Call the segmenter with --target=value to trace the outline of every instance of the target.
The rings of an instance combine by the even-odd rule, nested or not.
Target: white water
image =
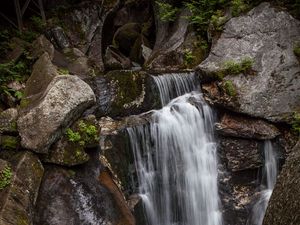
[[[264,185],[261,191],[259,200],[257,201],[252,210],[250,221],[250,225],[262,225],[264,216],[271,196],[275,185],[278,172],[278,161],[276,157],[276,155],[271,142],[270,141],[266,141],[264,145],[265,164],[264,167],[263,176],[263,180],[265,180],[265,187]]]
[[[149,126],[147,125],[130,128],[128,130],[135,159],[135,164],[137,172],[139,185],[139,192],[143,200],[147,218],[149,225],[222,225],[222,215],[219,209],[219,201],[217,179],[217,160],[216,145],[213,138],[213,114],[210,108],[204,101],[201,93],[197,92],[192,92],[174,99],[160,110],[153,111],[152,121]],[[167,102],[169,97],[187,91],[191,91],[194,87],[188,88],[184,90],[185,85],[179,87],[179,83],[189,84],[190,80],[179,79],[179,75],[173,75],[169,77],[156,77],[162,97],[163,101]],[[180,89],[174,94],[171,90],[174,85]]]

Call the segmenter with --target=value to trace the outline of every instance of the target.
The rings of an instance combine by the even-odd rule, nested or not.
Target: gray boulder
[[[33,212],[36,201],[38,194],[39,188],[42,178],[44,171],[43,167],[39,160],[37,156],[32,153],[28,152],[22,152],[14,156],[10,164],[0,159],[0,167],[1,169],[1,164],[5,163],[6,170],[11,172],[10,173],[9,185],[0,191],[0,225],[22,224],[33,225]]]
[[[0,113],[0,134],[5,133],[13,133],[17,132],[17,123],[16,123],[18,115],[18,112],[16,108],[10,108]]]
[[[273,121],[289,121],[294,111],[299,111],[300,99],[300,77],[298,76],[300,71],[300,64],[293,52],[296,43],[300,41],[300,22],[286,12],[280,11],[274,8],[268,3],[262,3],[245,15],[232,19],[226,23],[223,33],[215,45],[213,46],[209,57],[198,66],[198,73],[211,75],[223,69],[224,63],[229,60],[233,60],[239,62],[247,57],[251,57],[254,61],[252,68],[256,74],[252,75],[240,74],[236,76],[230,75],[224,79],[229,80],[236,86],[237,92],[237,103],[234,109],[236,111],[267,119]]]
[[[47,153],[49,146],[55,142],[60,136],[64,128],[65,128],[78,118],[83,112],[86,109],[95,102],[95,96],[90,86],[76,76],[62,75],[54,78],[43,93],[43,98],[31,107],[29,105],[27,109],[22,111],[17,122],[19,131],[21,138],[21,143],[23,147],[41,153]]]

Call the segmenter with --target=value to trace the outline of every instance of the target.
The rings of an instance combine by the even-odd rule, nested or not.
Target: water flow
[[[195,78],[195,73],[193,72],[188,72],[186,73],[173,73],[162,75],[156,76],[152,76],[158,88],[160,93],[160,97],[162,105],[163,106],[167,105],[172,99],[176,97],[192,91],[196,90],[198,82]]]
[[[259,200],[256,202],[252,210],[252,216],[251,214],[250,224],[253,225],[260,225],[262,224],[266,209],[273,190],[275,185],[278,172],[278,161],[276,157],[276,155],[271,142],[270,141],[266,141],[264,145],[265,164],[264,167],[263,175],[263,179],[266,183],[264,187],[261,192]]]
[[[222,217],[219,207],[219,203],[217,179],[217,160],[216,145],[213,138],[213,114],[210,108],[204,101],[201,93],[197,92],[193,92],[174,99],[168,104],[160,110],[153,111],[152,122],[148,125],[139,126],[128,129],[131,143],[134,153],[139,185],[139,192],[143,200],[147,218],[149,225],[222,225]],[[160,90],[169,88],[169,81],[178,77],[173,75],[172,78],[163,78]],[[170,93],[169,89],[164,93]]]

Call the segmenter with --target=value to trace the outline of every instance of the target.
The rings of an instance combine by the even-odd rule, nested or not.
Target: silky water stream
[[[127,129],[134,154],[139,187],[139,193],[143,201],[146,216],[148,225],[222,225],[222,214],[220,210],[220,202],[218,192],[217,150],[213,132],[214,117],[211,109],[204,100],[199,88],[196,84],[194,73],[185,73],[183,74],[170,74],[159,76],[153,76],[160,93],[161,100],[163,108],[159,110],[153,110],[150,124],[133,127]]]

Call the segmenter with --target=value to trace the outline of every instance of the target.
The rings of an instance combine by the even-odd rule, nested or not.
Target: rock
[[[1,149],[8,150],[14,150],[18,149],[20,145],[20,141],[18,137],[13,136],[3,135],[4,136],[0,136],[0,143]]]
[[[84,110],[91,106],[95,101],[95,96],[90,86],[76,76],[64,75],[55,77],[44,92],[43,97],[39,102],[28,106],[28,110],[21,111],[17,124],[18,124],[18,128],[21,138],[21,143],[23,147],[41,153],[47,153],[50,146],[52,144],[60,137],[62,130],[75,120],[82,114]]]
[[[105,53],[104,60],[105,68],[109,70],[128,69],[131,67],[131,61],[125,56],[115,48],[112,46],[108,46]]]
[[[299,216],[300,207],[299,203],[300,199],[300,191],[299,187],[300,173],[300,163],[299,165],[300,157],[300,142],[298,141],[297,145],[294,147],[286,161],[280,173],[276,183],[267,208],[263,223],[263,225],[292,225],[300,223],[300,214]]]
[[[46,52],[48,53],[50,60],[52,60],[54,56],[54,47],[48,39],[43,35],[40,35],[32,44],[32,57],[37,58],[38,58],[44,54]]]
[[[88,58],[84,56],[81,56],[72,62],[68,65],[68,69],[71,75],[72,74],[82,76],[89,75],[90,71],[90,68],[88,62]]]
[[[222,70],[225,62],[229,60],[234,60],[238,62],[247,57],[251,57],[254,61],[252,68],[256,75],[245,74],[227,76],[225,80],[230,80],[236,87],[238,93],[237,98],[238,103],[235,107],[235,111],[248,114],[252,116],[264,118],[271,121],[277,122],[290,121],[293,113],[299,110],[300,101],[299,79],[300,64],[293,52],[295,44],[300,41],[300,22],[295,19],[287,13],[271,7],[269,3],[262,3],[245,15],[231,19],[224,25],[224,30],[216,44],[213,46],[209,57],[198,66],[198,73],[210,74],[214,74]]]
[[[36,201],[38,194],[40,184],[43,175],[44,169],[37,156],[32,153],[28,152],[20,152],[14,156],[10,165],[11,171],[11,177],[9,186],[0,191],[0,224],[6,225],[17,224],[33,224],[33,212]]]
[[[246,117],[241,116],[237,116],[229,114],[224,114],[226,115],[223,115],[220,122],[215,125],[218,133],[224,136],[238,137],[242,138],[257,139],[265,140],[266,139],[272,139],[279,135],[280,133],[278,129],[273,125],[266,122],[262,120]]]
[[[0,134],[5,133],[16,133],[17,131],[17,122],[18,112],[16,108],[10,108],[0,113]]]
[[[13,37],[10,42],[10,46],[12,49],[11,51],[7,53],[6,60],[6,62],[18,61],[18,60],[24,53],[25,47],[29,45],[29,43],[28,43],[23,40],[19,38]]]
[[[118,204],[115,200],[110,191],[99,182],[99,175],[105,170],[99,162],[99,152],[96,151],[90,156],[91,160],[78,168],[74,167],[74,170],[67,170],[60,167],[55,167],[51,166],[46,167],[46,171],[43,179],[39,194],[35,213],[35,224],[52,225],[74,225],[91,224],[116,225],[120,224],[119,221],[122,221],[123,216]]]
[[[7,87],[11,89],[16,92],[17,91],[22,91],[20,90],[25,89],[25,84],[24,84],[19,81],[14,81],[10,82],[8,85],[7,83]]]
[[[97,99],[97,106],[94,113],[95,113],[97,117],[104,116],[117,117],[124,116],[141,113],[152,109],[160,107],[159,93],[155,84],[153,78],[144,72],[134,71],[111,71],[103,76],[99,76],[87,82],[90,83],[96,95]]]
[[[61,18],[61,19],[69,29],[67,34],[72,44],[81,50],[89,59],[100,71],[104,71],[103,54],[103,49],[105,50],[106,46],[102,46],[103,42],[102,38],[103,28],[106,23],[107,23],[111,26],[107,20],[111,20],[111,15],[116,11],[120,4],[120,0],[113,1],[104,1],[100,6],[98,2],[83,2],[76,7],[74,7],[74,11],[68,12],[69,16],[66,18]],[[111,30],[111,27],[107,28]]]
[[[253,169],[261,167],[262,165],[263,158],[262,157],[262,147],[263,149],[262,143],[252,140],[232,138],[226,137],[228,138],[222,138],[221,136],[220,141],[220,146],[221,150],[225,152],[225,155],[228,169],[232,171],[238,171],[242,170]]]
[[[26,83],[26,87],[24,91],[24,97],[22,101],[21,102],[21,106],[26,108],[26,107],[42,97],[44,91],[48,86],[53,79],[54,77],[58,76],[57,70],[56,68],[51,62],[50,55],[49,57],[48,53],[44,53],[37,61],[33,66],[32,73]]]
[[[65,138],[62,138],[49,149],[49,154],[42,160],[45,162],[52,163],[65,166],[69,166],[69,167],[86,163],[89,159],[89,157],[85,151],[84,152],[84,147],[82,146],[77,143],[68,142]]]
[[[122,193],[114,181],[111,174],[108,170],[101,172],[99,178],[100,182],[103,186],[107,188],[107,189],[112,195],[115,202],[115,203],[120,211],[120,217],[121,217],[117,223],[118,224],[130,225],[134,225],[136,224],[135,219],[130,210],[128,206]]]
[[[56,48],[61,49],[67,48],[70,47],[70,43],[67,36],[66,36],[65,32],[63,28],[57,26],[53,28],[48,31],[47,32],[47,36],[50,40],[55,46]]]

